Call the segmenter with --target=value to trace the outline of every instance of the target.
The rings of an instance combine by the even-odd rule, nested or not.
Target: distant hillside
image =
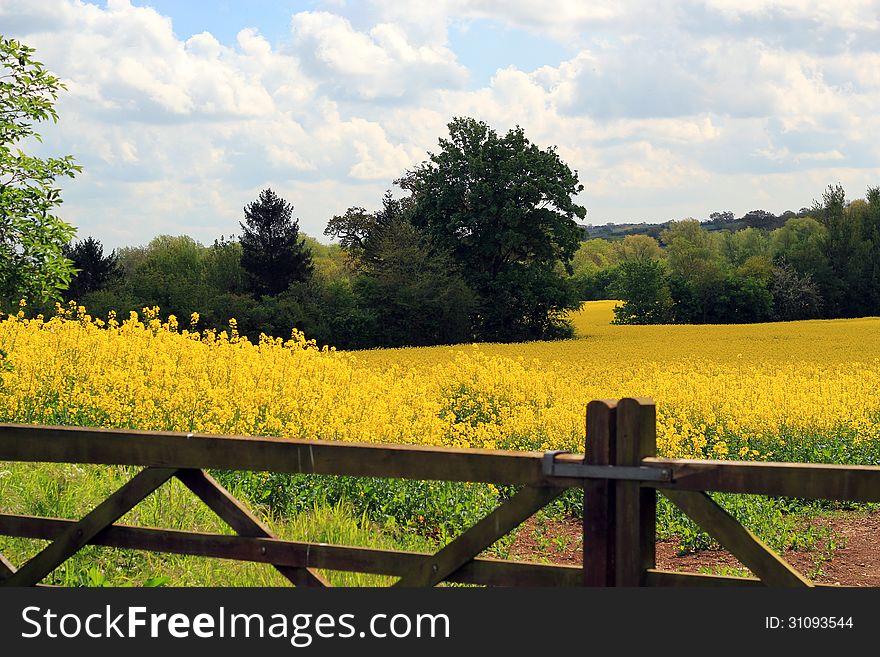
[[[753,210],[748,212],[740,218],[735,218],[732,212],[728,211],[712,213],[709,219],[700,221],[701,225],[708,231],[718,231],[723,230],[734,232],[750,227],[768,231],[782,227],[787,220],[794,217],[803,217],[809,215],[811,211],[808,207],[796,212],[788,210],[779,215],[763,210]],[[598,238],[608,240],[620,240],[629,235],[648,235],[659,240],[661,232],[672,222],[668,221],[661,223],[608,223],[603,225],[579,224],[583,232],[582,240],[594,239]]]

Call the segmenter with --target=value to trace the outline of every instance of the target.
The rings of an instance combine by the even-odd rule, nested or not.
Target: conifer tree
[[[240,238],[242,249],[241,263],[248,276],[251,292],[258,298],[277,295],[287,289],[292,282],[309,280],[313,269],[311,254],[304,240],[300,238],[298,220],[292,217],[293,206],[267,188],[261,192],[257,200],[244,207],[245,223],[240,223],[243,232]]]

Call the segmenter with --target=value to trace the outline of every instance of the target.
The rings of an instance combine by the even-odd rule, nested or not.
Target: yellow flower
[[[262,336],[255,344],[238,334],[237,322],[231,318],[228,331],[195,330],[199,314],[190,315],[190,331],[179,332],[175,316],[162,320],[159,308],[146,308],[120,321],[112,311],[105,322],[86,314],[84,307],[57,305],[54,318],[24,319],[24,312],[0,318],[0,345],[15,368],[4,373],[0,390],[0,421],[74,424],[176,431],[513,449],[584,451],[584,411],[589,400],[647,395],[657,402],[657,446],[662,455],[693,458],[782,458],[792,446],[847,435],[854,444],[880,440],[880,405],[874,392],[880,388],[880,318],[739,326],[610,326],[612,302],[590,302],[573,319],[584,340],[342,352],[322,347],[295,328],[286,339]]]

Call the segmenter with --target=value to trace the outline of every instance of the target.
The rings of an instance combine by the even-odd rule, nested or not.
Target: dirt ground
[[[817,583],[875,587],[880,586],[880,511],[871,513],[850,512],[831,517],[816,518],[816,525],[830,526],[839,546],[831,552],[831,559],[824,558],[821,552],[788,551],[782,556],[797,570]],[[577,565],[582,564],[582,528],[577,520],[553,521],[539,521],[532,517],[520,530],[511,549],[511,557],[515,559]],[[679,555],[676,541],[657,541],[656,550],[658,568],[672,571],[729,575],[752,575],[738,560],[725,550],[706,550]]]

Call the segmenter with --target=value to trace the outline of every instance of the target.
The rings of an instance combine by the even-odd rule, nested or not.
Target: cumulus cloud
[[[375,207],[394,178],[427,157],[453,116],[474,116],[503,132],[518,124],[541,147],[554,146],[581,178],[590,221],[679,218],[728,207],[739,213],[762,204],[774,211],[805,204],[829,182],[852,180],[854,196],[879,175],[880,147],[869,137],[880,132],[880,31],[878,2],[858,1],[840,7],[815,0],[696,0],[686,3],[558,1],[551,10],[527,1],[444,0],[322,4],[324,10],[292,13],[288,38],[273,44],[253,25],[242,24],[233,43],[223,43],[209,31],[179,39],[170,18],[125,0],[110,0],[104,7],[78,0],[48,0],[34,4],[0,0],[0,18],[6,34],[23,39],[69,87],[59,101],[60,124],[44,128],[43,154],[74,153],[86,173],[65,184],[65,217],[112,246],[145,242],[159,232],[187,233],[205,242],[237,230],[242,208],[267,184],[294,203],[304,231],[320,236],[328,219],[351,205]],[[562,42],[572,56],[527,70],[502,65],[483,87],[468,86],[468,65],[450,46],[450,29],[481,20]]]
[[[401,27],[392,23],[379,23],[365,33],[355,30],[345,18],[326,12],[303,12],[293,16],[292,23],[294,51],[309,67],[332,93],[344,96],[352,94],[359,98],[371,100],[389,97],[413,96],[424,90],[446,87],[461,87],[467,76],[466,69],[456,62],[454,54],[445,46],[413,43]]]

